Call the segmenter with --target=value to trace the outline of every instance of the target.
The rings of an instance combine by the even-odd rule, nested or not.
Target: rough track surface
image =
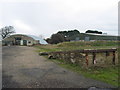
[[[87,88],[92,87],[109,88],[114,88],[114,87],[105,83],[98,81],[92,79],[86,78],[83,76],[69,70],[63,68],[57,65],[53,62],[44,58],[44,57],[38,55],[38,52],[36,52],[36,49],[32,47],[20,46],[13,46],[7,47],[9,46],[4,46],[3,49],[3,59],[2,63],[3,67],[2,66],[3,71],[2,76],[3,74],[3,78],[2,87],[5,88]]]

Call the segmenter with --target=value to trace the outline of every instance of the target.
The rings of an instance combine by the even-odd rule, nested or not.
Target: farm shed
[[[2,41],[2,45],[20,45],[29,46],[39,44],[47,44],[47,42],[43,39],[39,37],[32,35],[19,34],[16,34],[12,35],[6,38]]]

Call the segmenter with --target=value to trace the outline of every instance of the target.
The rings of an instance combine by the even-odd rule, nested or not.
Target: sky
[[[11,25],[12,27],[13,25],[16,32],[16,33],[27,34],[35,35],[37,36],[41,35],[45,37],[43,38],[47,38],[50,37],[53,33],[57,33],[58,31],[71,30],[77,29],[78,30],[82,33],[83,33],[87,30],[96,30],[101,31],[110,35],[117,35],[118,33],[118,4],[119,0],[0,0],[0,28]]]

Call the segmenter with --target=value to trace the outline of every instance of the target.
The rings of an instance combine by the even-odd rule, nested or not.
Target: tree
[[[52,42],[53,41],[49,38],[48,38],[46,39],[45,39],[47,43],[51,44]]]
[[[54,35],[53,33],[51,37],[46,39],[47,42],[51,44],[55,44],[66,41],[70,41],[72,39],[70,39],[72,36],[80,34],[80,32],[79,31],[75,29],[75,30],[64,31],[60,31],[55,34]]]
[[[70,41],[70,39],[72,36],[80,34],[80,32],[79,31],[75,29],[76,30],[63,31],[59,31],[58,33],[62,34],[64,36],[65,40],[66,41]]]
[[[12,26],[6,26],[0,29],[0,35],[2,36],[2,40],[3,39],[9,36],[14,33],[15,33],[14,27]]]
[[[56,44],[62,42],[64,42],[65,41],[63,35],[62,35],[58,33],[57,34],[53,34],[51,37],[51,44]]]
[[[98,34],[102,34],[102,32],[100,31],[88,30],[84,33],[93,33]]]

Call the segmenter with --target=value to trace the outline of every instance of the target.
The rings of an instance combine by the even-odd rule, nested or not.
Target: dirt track
[[[3,80],[2,84],[3,88],[88,88],[94,86],[94,87],[107,88],[112,88],[113,86],[107,84],[102,82],[86,78],[83,76],[71,71],[65,69],[48,60],[47,60],[43,57],[39,56],[37,52],[36,53],[35,48],[31,47],[19,46],[13,46],[9,47],[5,46],[4,48],[3,46],[3,63],[2,61],[3,69]]]

